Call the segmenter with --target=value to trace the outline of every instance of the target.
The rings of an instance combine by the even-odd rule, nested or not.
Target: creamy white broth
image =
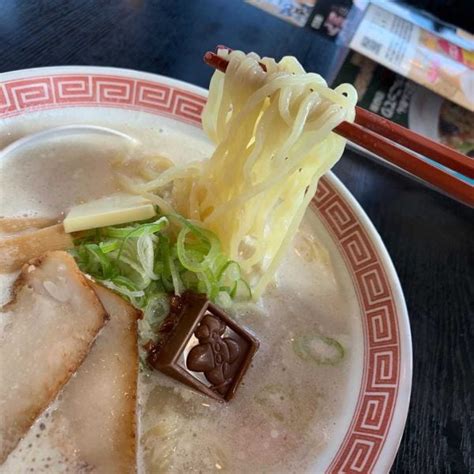
[[[58,217],[75,204],[116,192],[119,186],[114,176],[111,164],[117,155],[121,153],[120,146],[116,139],[89,136],[86,143],[79,137],[70,137],[48,140],[38,146],[30,147],[17,153],[0,163],[0,197],[1,203],[0,216]]]
[[[353,345],[359,340],[357,300],[348,275],[337,251],[318,219],[309,210],[304,222],[278,273],[277,281],[269,287],[257,307],[234,309],[234,317],[258,336],[261,346],[234,399],[229,404],[220,404],[159,373],[141,374],[139,382],[139,414],[140,440],[138,463],[140,472],[213,472],[246,472],[247,466],[254,472],[300,472],[311,469],[325,451],[329,441],[340,432],[348,387],[353,382],[351,372],[361,348]],[[0,216],[49,216],[64,213],[73,205],[116,191],[120,187],[114,176],[114,161],[132,153],[135,157],[155,153],[162,154],[176,162],[204,158],[211,148],[198,139],[161,127],[144,133],[128,128],[121,129],[140,140],[140,147],[126,153],[111,142],[108,147],[98,143],[60,143],[18,158],[0,162]],[[299,358],[293,349],[293,339],[308,334],[317,334],[336,339],[344,348],[344,357],[337,365],[322,365]],[[33,428],[9,458],[9,473],[26,471],[33,456],[45,458],[61,449],[44,434],[41,446],[36,439],[36,432]],[[0,279],[1,293],[6,295],[11,279]],[[49,465],[35,466],[46,471],[54,467]]]

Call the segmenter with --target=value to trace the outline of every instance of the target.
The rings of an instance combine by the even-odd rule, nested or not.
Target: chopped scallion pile
[[[130,223],[126,225],[100,228],[80,233],[75,239],[75,248],[71,251],[81,270],[90,275],[105,286],[120,294],[145,313],[140,325],[142,340],[153,340],[159,325],[169,312],[169,294],[179,295],[188,290],[205,294],[215,303],[225,308],[235,301],[247,300],[251,298],[251,289],[242,277],[239,264],[229,259],[223,254],[220,243],[215,234],[195,223],[178,215],[163,215],[152,221]]]

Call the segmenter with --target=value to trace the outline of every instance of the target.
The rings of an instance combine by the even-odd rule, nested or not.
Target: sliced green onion
[[[169,217],[173,218],[179,222],[182,226],[182,228],[178,235],[177,243],[178,257],[185,268],[194,271],[202,271],[206,268],[209,268],[213,264],[215,259],[221,254],[221,246],[219,241],[215,234],[206,229],[205,229],[178,215],[170,215]],[[203,258],[201,262],[188,257],[185,241],[188,234],[191,234],[196,240],[192,245],[190,249],[191,250],[197,251],[196,246],[200,244],[208,245],[208,251],[200,252]]]
[[[336,365],[344,358],[345,352],[343,347],[339,342],[332,338],[317,334],[313,335],[303,335],[294,338],[292,346],[294,351],[298,357],[305,361],[311,361],[321,365]]]
[[[231,306],[232,304],[232,299],[228,292],[224,291],[219,291],[215,299],[215,303],[223,308],[227,308]]]
[[[115,282],[107,280],[102,280],[101,283],[102,284],[108,288],[113,290],[120,294],[129,298],[135,298],[139,297],[144,296],[144,291],[140,290],[139,291],[129,290],[126,286],[118,284]]]
[[[169,258],[169,263],[168,263],[170,270],[171,278],[173,283],[174,291],[176,295],[181,295],[184,290],[183,285],[180,278],[175,260],[171,258]]]
[[[85,245],[85,249],[89,252],[92,258],[96,262],[93,262],[97,264],[101,267],[101,271],[103,278],[107,278],[111,276],[112,270],[112,262],[108,259],[99,246],[99,245],[90,243]]]
[[[236,301],[247,301],[252,299],[252,292],[250,287],[248,283],[244,280],[240,278],[240,279],[236,281],[229,295]]]
[[[159,244],[160,258],[163,264],[163,270],[161,276],[161,280],[164,286],[167,291],[174,291],[174,286],[172,278],[171,271],[169,263],[171,259],[170,242],[169,238],[164,235],[160,236]]]
[[[150,223],[140,224],[135,226],[119,227],[107,227],[102,230],[103,234],[108,237],[122,239],[126,239],[130,237],[139,237],[143,235],[148,235],[157,233],[164,229],[168,225],[169,221],[166,217],[161,217],[156,221]]]
[[[138,239],[136,246],[137,248],[137,253],[140,264],[143,270],[147,277],[151,280],[156,280],[160,277],[154,272],[154,244],[152,239],[150,235],[141,235]]]
[[[240,266],[237,262],[233,261],[228,261],[222,268],[220,272],[218,277],[220,285],[224,286],[233,287],[238,280],[240,279],[241,275],[241,271]]]
[[[143,319],[149,324],[152,330],[156,331],[160,326],[163,321],[169,313],[170,309],[169,296],[163,293],[152,296],[148,302],[146,307],[144,311],[144,315]]]
[[[198,272],[205,270],[208,266],[207,258],[209,254],[208,252],[201,252],[195,249],[197,247],[191,248],[186,248],[186,238],[189,234],[193,234],[189,228],[182,228],[178,234],[177,243],[177,254],[180,261],[183,266],[187,269],[191,271]]]
[[[169,222],[165,217],[160,217],[157,221],[150,223],[138,225],[130,230],[129,231],[130,227],[123,229],[127,229],[127,234],[123,236],[123,240],[117,256],[117,260],[120,260],[121,255],[128,240],[133,237],[137,238],[144,235],[150,235],[158,232],[167,226]],[[115,229],[111,227],[110,229]],[[120,229],[116,231],[119,232]]]
[[[108,240],[99,243],[99,246],[102,252],[105,254],[112,252],[119,249],[121,244],[122,243],[118,240]]]
[[[206,270],[203,272],[198,274],[198,278],[202,279],[205,283],[207,289],[206,293],[213,302],[217,296],[219,292],[219,287],[217,278],[212,273],[210,270]]]
[[[219,275],[223,272],[222,271],[229,261],[227,257],[222,253],[220,253],[214,260],[211,267],[211,270],[214,274]]]
[[[185,270],[180,273],[180,277],[183,284],[186,288],[197,288],[198,283],[199,279],[196,273],[186,270]]]

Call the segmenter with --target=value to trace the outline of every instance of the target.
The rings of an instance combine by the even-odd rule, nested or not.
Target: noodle
[[[294,57],[285,57],[278,63],[269,57],[261,59],[253,53],[246,55],[239,51],[228,52],[220,50],[230,60],[226,73],[216,71],[211,80],[209,98],[202,117],[203,127],[208,136],[217,144],[215,151],[209,160],[192,163],[185,167],[171,167],[149,182],[132,186],[135,192],[158,195],[163,187],[172,183],[172,204],[166,205],[187,217],[198,220],[218,235],[228,256],[239,263],[252,284],[254,294],[257,298],[271,280],[301,221],[308,205],[315,192],[319,178],[335,164],[344,150],[346,140],[331,131],[341,122],[354,120],[357,97],[354,87],[345,83],[332,90],[320,75],[305,72]],[[266,72],[258,65],[259,61],[266,66]]]

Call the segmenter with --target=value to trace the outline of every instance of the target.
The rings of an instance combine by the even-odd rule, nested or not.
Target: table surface
[[[397,269],[405,295],[411,322],[414,356],[413,390],[406,428],[392,472],[474,472],[474,457],[472,448],[473,420],[474,262],[473,242],[474,230],[473,211],[411,180],[351,152],[347,152],[333,170],[361,204],[382,237]],[[307,70],[315,71],[330,79],[343,59],[346,50],[307,28],[297,28],[238,0],[163,1],[139,0],[64,1],[60,0],[0,0],[0,72],[18,69],[55,65],[101,65],[137,69],[165,75],[207,87],[212,72],[200,60],[204,51],[222,43],[247,51],[254,50],[269,56],[295,55]]]

